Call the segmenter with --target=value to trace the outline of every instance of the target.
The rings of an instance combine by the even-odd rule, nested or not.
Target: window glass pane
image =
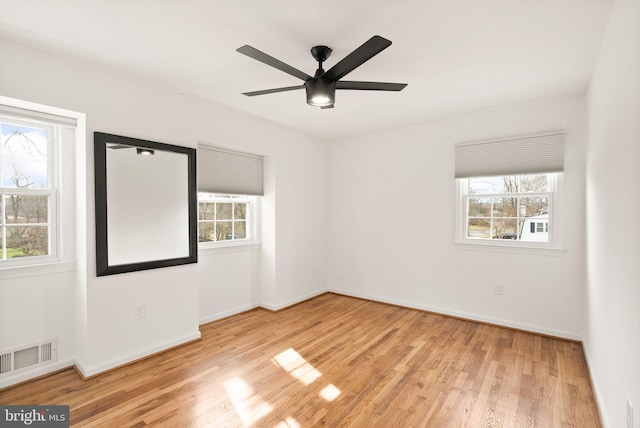
[[[246,233],[246,222],[244,221],[236,221],[234,226],[235,238],[236,239],[245,239],[247,238]]]
[[[490,220],[480,219],[474,218],[469,220],[467,230],[467,234],[468,238],[474,238],[491,239],[491,233]]]
[[[48,254],[48,226],[7,226],[7,258],[11,258],[33,256],[40,256]]]
[[[216,241],[227,240],[232,239],[232,221],[224,221],[222,222],[216,222]]]
[[[5,195],[5,222],[9,224],[22,223],[48,223],[48,196],[16,195]]]
[[[502,177],[474,177],[468,179],[468,194],[499,193],[504,193],[504,186]]]
[[[524,175],[508,176],[486,177],[476,177],[468,179],[468,194],[485,194],[508,193],[517,193],[546,192],[548,189],[548,174],[542,174],[540,175]]]
[[[214,220],[214,214],[215,204],[213,203],[200,202],[199,205],[199,220]]]
[[[517,198],[513,197],[503,198],[493,198],[493,215],[496,217],[517,217]]]
[[[212,222],[208,223],[198,223],[199,235],[199,242],[210,242],[215,240],[215,224]]]
[[[235,204],[234,205],[234,217],[237,221],[238,220],[246,219],[246,212],[247,204],[245,203],[237,203]]]
[[[232,203],[216,203],[216,219],[219,220],[231,220],[232,218]]]
[[[520,198],[520,215],[523,217],[529,217],[548,213],[548,197],[544,196],[538,197],[526,197]]]
[[[47,155],[48,157],[48,132],[43,129],[13,125],[8,123],[0,123],[0,152],[1,186],[16,188],[48,188]]]
[[[469,217],[487,217],[491,216],[491,198],[468,198],[468,213]]]
[[[494,239],[506,239],[515,240],[518,238],[517,227],[517,219],[501,218],[496,218],[493,223],[494,225]]]

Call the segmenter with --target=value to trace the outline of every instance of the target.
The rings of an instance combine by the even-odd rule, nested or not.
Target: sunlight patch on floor
[[[296,421],[293,417],[288,417],[283,421],[282,421],[275,426],[275,428],[301,428],[301,424]]]
[[[234,378],[223,383],[228,395],[233,403],[237,412],[245,426],[251,425],[273,411],[273,407],[256,395],[254,390],[248,383],[238,378]]]
[[[320,395],[321,397],[330,402],[336,399],[341,393],[341,391],[336,387],[332,384],[330,384],[321,390]]]
[[[290,348],[273,357],[273,361],[279,366],[305,385],[309,385],[323,375],[310,364],[292,348]]]

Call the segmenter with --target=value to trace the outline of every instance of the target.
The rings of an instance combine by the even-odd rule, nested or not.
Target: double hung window
[[[34,261],[55,258],[57,251],[57,173],[55,160],[57,151],[57,128],[42,122],[26,120],[19,117],[0,115],[0,219],[1,249],[0,266],[30,259]]]
[[[456,146],[457,212],[456,242],[461,243],[535,247],[560,248],[561,234],[559,203],[564,160],[564,135],[561,131],[548,133],[477,142],[463,143]]]
[[[464,240],[503,240],[550,243],[549,224],[552,218],[554,193],[556,178],[556,174],[539,174],[537,175],[516,175],[485,177],[474,177],[466,179],[461,183],[464,214],[465,215],[464,234]]]
[[[198,195],[199,209],[198,230],[199,242],[244,241],[252,240],[254,233],[252,229],[254,215],[255,197],[239,195],[220,195],[200,192]]]

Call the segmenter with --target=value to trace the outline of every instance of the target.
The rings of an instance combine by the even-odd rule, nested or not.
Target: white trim
[[[245,305],[211,315],[205,317],[200,319],[199,323],[201,326],[218,320],[222,319],[245,312],[261,307],[258,303],[254,304]]]
[[[455,242],[453,246],[457,249],[464,250],[486,251],[529,255],[562,256],[566,250],[562,248],[556,248],[545,246],[530,246],[514,244],[510,244],[507,242],[489,242]]]
[[[219,254],[248,251],[252,251],[260,249],[261,245],[260,243],[249,243],[242,241],[231,241],[223,245],[219,244],[218,246],[200,247],[199,246],[198,253],[199,256],[210,256]]]
[[[273,311],[278,311],[302,302],[313,298],[328,292],[330,290],[322,289],[298,298],[292,299],[283,303],[279,304],[264,303],[260,303],[260,307]]]
[[[169,349],[201,338],[201,334],[198,330],[197,332],[169,341],[163,343],[132,354],[96,365],[89,365],[80,361],[77,357],[75,364],[83,377],[90,377],[121,366]]]
[[[398,299],[384,298],[363,293],[356,293],[338,289],[331,288],[327,291],[334,293],[378,302],[391,304],[403,307],[417,309],[443,315],[447,315],[468,320],[482,322],[505,327],[561,338],[578,341],[582,341],[581,335],[577,333],[554,329],[523,323],[515,322],[507,320],[489,317],[477,314],[453,310],[435,306],[419,304]]]
[[[596,404],[598,408],[600,415],[600,419],[603,425],[603,428],[610,428],[609,420],[604,405],[604,399],[602,394],[601,389],[593,372],[592,367],[591,360],[586,348],[583,343],[582,347],[586,362],[587,368],[589,372],[589,376],[595,397]]]
[[[23,382],[61,370],[74,367],[75,361],[72,357],[70,357],[63,360],[58,360],[57,362],[37,367],[31,370],[25,370],[11,376],[4,377],[0,379],[0,389],[14,385]]]

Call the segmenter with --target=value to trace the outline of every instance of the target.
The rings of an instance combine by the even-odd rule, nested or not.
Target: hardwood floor
[[[1,404],[70,404],[72,427],[233,427],[254,426],[275,427],[344,426],[367,427],[601,427],[592,392],[581,344],[333,294],[326,294],[276,313],[258,309],[200,327],[204,339],[84,381],[71,369],[0,392]]]

